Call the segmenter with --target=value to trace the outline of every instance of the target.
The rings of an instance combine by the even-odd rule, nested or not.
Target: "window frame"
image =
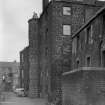
[[[93,44],[93,25],[92,24],[88,26],[86,30],[86,43],[89,44]]]
[[[75,37],[72,41],[72,54],[76,54],[77,48],[77,41]]]
[[[71,7],[67,6],[63,6],[63,10],[62,14],[65,16],[71,16]]]
[[[72,29],[71,29],[71,25],[70,24],[63,24],[62,28],[63,27],[63,36],[71,36],[72,33],[71,32]],[[67,28],[66,26],[69,26],[69,28],[68,29],[66,29]],[[68,31],[68,32],[65,32]],[[69,30],[68,30],[69,29]]]
[[[80,34],[78,34],[77,37],[77,52],[79,50],[80,46]]]
[[[87,67],[91,67],[91,56],[86,56],[86,65]],[[88,57],[90,60],[89,65],[88,62]]]
[[[80,66],[80,59],[78,57],[76,60],[76,67],[79,68]]]

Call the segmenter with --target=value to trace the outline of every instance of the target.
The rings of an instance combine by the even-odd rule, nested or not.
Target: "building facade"
[[[27,47],[23,49],[20,53],[20,87],[23,88],[24,88],[26,96],[27,94],[28,96],[29,86],[29,47]]]
[[[74,63],[73,65],[73,69],[80,67],[86,67],[84,66],[89,67],[87,66],[96,67],[104,67],[104,12],[100,14],[102,14],[102,16],[97,16],[99,13],[103,8],[99,10],[96,14],[97,15],[94,15],[90,21],[80,29],[80,33],[79,30],[73,37],[73,46],[72,53],[73,59],[72,59]]]
[[[73,105],[96,105],[104,105],[105,103],[105,99],[104,101],[105,95],[105,72],[105,57],[104,59],[105,51],[105,29],[104,31],[105,25],[105,6],[104,6],[84,25],[73,35],[72,50],[72,71],[67,73],[67,72],[63,74],[63,90],[64,94],[63,99],[63,104],[69,105],[70,103]],[[68,92],[70,93],[67,93]]]
[[[48,97],[48,101],[51,102],[55,102],[59,104],[61,103],[62,93],[61,85],[61,81],[62,73],[72,70],[75,66],[72,66],[75,64],[72,64],[74,57],[72,57],[72,35],[86,23],[103,5],[104,4],[95,0],[50,0],[52,1],[47,0],[43,0],[43,9],[42,13],[39,18],[35,12],[33,16],[28,22],[29,24],[29,82],[29,96],[32,97]]]
[[[3,83],[4,85],[4,90],[7,91],[12,91],[13,87],[19,86],[19,63],[15,61],[13,62],[0,62],[0,84],[1,88]]]

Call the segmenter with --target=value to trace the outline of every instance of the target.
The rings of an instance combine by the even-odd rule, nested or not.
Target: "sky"
[[[39,14],[41,13],[42,9],[42,0],[0,0],[0,61],[10,61],[8,62],[15,61],[13,60],[19,61],[20,57],[19,58],[19,53],[24,47],[28,46],[28,22],[27,22],[32,16],[34,11]]]
[[[42,9],[42,0],[0,0],[0,61],[8,61],[10,62],[15,60],[19,61],[19,52],[23,49],[28,45],[28,21],[32,16],[34,11],[39,14],[41,13]]]

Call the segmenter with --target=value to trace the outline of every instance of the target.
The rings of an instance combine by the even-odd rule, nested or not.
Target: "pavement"
[[[0,105],[46,105],[46,103],[45,99],[33,99],[26,97],[18,97],[13,93],[6,93],[5,100],[5,101],[0,102],[1,104]]]

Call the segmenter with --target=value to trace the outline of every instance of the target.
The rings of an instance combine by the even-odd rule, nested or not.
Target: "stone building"
[[[92,17],[90,18],[88,22],[81,27],[72,37],[72,71],[64,73],[63,76],[63,83],[62,87],[63,93],[63,105],[70,105],[68,104],[75,105],[105,105],[105,99],[104,101],[105,95],[105,28],[105,6],[104,6]]]
[[[82,26],[83,27],[79,29],[75,35],[73,35],[73,45],[72,49],[73,57],[73,69],[77,68],[77,66],[79,67],[90,66],[95,67],[99,67],[103,65],[104,68],[104,50],[102,49],[104,42],[104,13],[102,10],[101,15],[103,16],[98,16],[100,12],[104,7],[98,11],[89,21],[89,22]]]
[[[51,102],[56,102],[61,99],[62,95],[61,85],[61,81],[62,73],[69,71],[73,68],[72,65],[72,36],[77,30],[83,26],[85,22],[89,21],[90,17],[91,17],[105,4],[95,0],[50,0],[52,1],[47,0],[43,0],[43,9],[42,13],[39,18],[35,12],[33,16],[28,22],[29,24],[29,82],[29,96],[32,97],[48,97],[48,101]]]
[[[29,47],[27,47],[23,49],[20,53],[20,86],[22,89],[23,87],[27,96],[29,89]]]

